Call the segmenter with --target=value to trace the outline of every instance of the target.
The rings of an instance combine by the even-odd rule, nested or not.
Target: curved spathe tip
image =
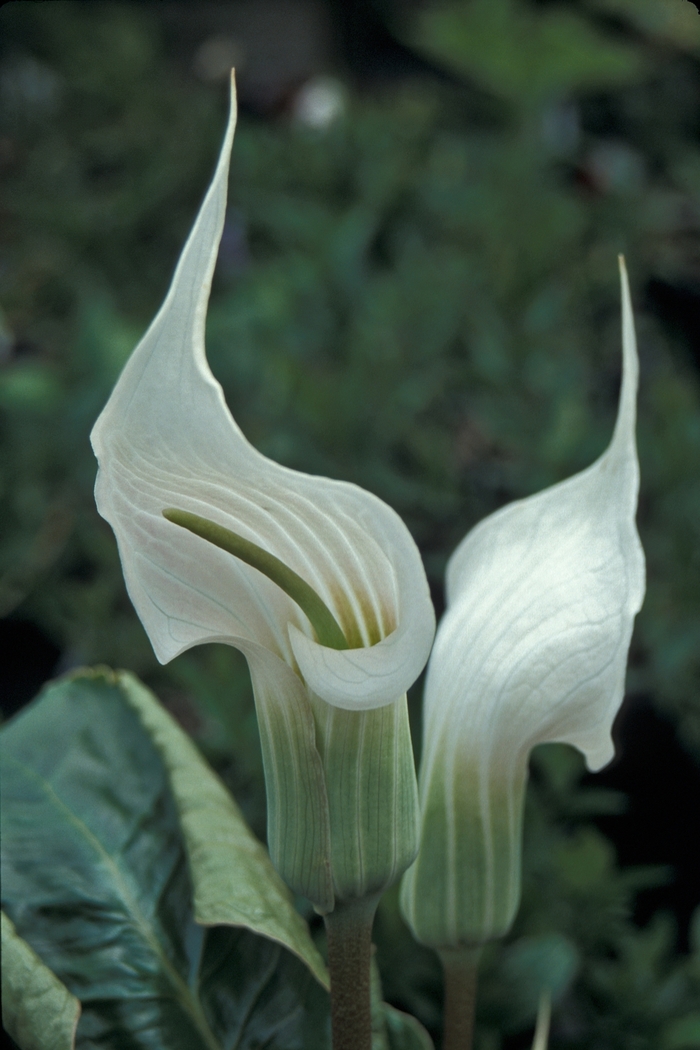
[[[149,410],[156,429],[162,405],[161,393],[180,394],[169,407],[172,414],[181,411],[182,395],[194,381],[194,376],[210,388],[209,394],[228,414],[221,389],[209,370],[205,355],[204,336],[207,308],[225,217],[231,151],[237,122],[237,99],[234,70],[230,82],[230,109],[223,141],[214,175],[179,259],[167,294],[157,314],[127,362],[103,410],[94,424],[90,437],[92,446],[101,468],[119,431],[129,432],[135,423],[141,428],[148,423]],[[179,366],[179,390],[175,372]]]
[[[624,458],[637,460],[635,436],[637,392],[638,388],[639,368],[636,336],[628,275],[624,256],[620,253],[618,260],[621,288],[622,312],[622,380],[618,405],[618,414],[612,439],[606,454],[610,457],[616,455]]]
[[[391,559],[396,595],[397,624],[394,630],[380,641],[366,647],[338,650],[323,647],[292,624],[289,629],[291,645],[300,670],[310,689],[330,705],[349,710],[367,710],[384,706],[399,699],[416,680],[428,659],[435,632],[435,614],[419,551],[398,515],[365,492],[364,497],[375,505],[376,528],[381,537],[382,548]]]

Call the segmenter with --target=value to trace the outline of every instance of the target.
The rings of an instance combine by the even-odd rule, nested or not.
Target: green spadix
[[[200,516],[174,508],[169,508],[161,512],[166,519],[181,527],[186,529],[234,556],[262,573],[283,590],[301,609],[310,621],[321,645],[338,650],[349,649],[348,643],[340,626],[324,601],[308,583],[281,560],[251,541],[228,529]]]

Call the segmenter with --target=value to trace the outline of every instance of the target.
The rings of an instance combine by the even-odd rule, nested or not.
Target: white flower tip
[[[608,452],[609,456],[633,457],[636,465],[636,446],[635,442],[636,408],[639,368],[635,329],[629,282],[624,256],[620,254],[618,258],[621,288],[622,312],[622,354],[623,358],[622,379],[617,420],[612,440]]]
[[[213,178],[179,259],[167,294],[157,314],[125,366],[90,435],[93,448],[101,467],[109,445],[119,432],[128,432],[131,445],[141,436],[132,434],[135,425],[141,433],[150,426],[151,438],[163,425],[158,417],[166,413],[177,415],[181,408],[179,401],[187,401],[186,386],[192,385],[192,375],[216,391],[215,398],[224,406],[223,395],[206,362],[204,336],[207,306],[225,217],[230,158],[237,119],[237,102],[234,71],[232,69],[230,85],[230,111],[222,146]],[[98,501],[99,512],[110,520]]]

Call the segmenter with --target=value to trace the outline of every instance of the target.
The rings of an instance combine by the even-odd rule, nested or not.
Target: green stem
[[[372,926],[378,900],[376,896],[343,903],[337,903],[335,909],[324,916],[327,935],[329,969],[331,981],[332,1050],[371,1050],[372,1035],[370,982],[371,940]]]
[[[478,966],[480,950],[476,949],[462,949],[439,952],[444,972],[444,993],[443,1050],[472,1050]]]

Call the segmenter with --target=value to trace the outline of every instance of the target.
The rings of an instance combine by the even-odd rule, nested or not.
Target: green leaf
[[[687,0],[587,0],[589,6],[594,10],[615,16],[629,21],[641,31],[684,50],[697,53],[700,48],[700,19],[692,3]]]
[[[133,706],[164,761],[179,814],[194,887],[194,909],[196,921],[201,924],[245,926],[253,932],[278,942],[302,959],[325,988],[330,986],[325,965],[310,936],[307,925],[292,905],[289,892],[271,863],[268,854],[249,829],[229,791],[204,760],[194,745],[149,690],[132,675],[120,671],[118,680],[129,703]]]
[[[574,891],[582,892],[605,881],[614,865],[614,849],[606,838],[593,828],[583,828],[562,843],[556,853],[555,860],[563,882]]]
[[[552,933],[520,938],[505,949],[501,963],[501,979],[510,1015],[510,1022],[513,1026],[535,1019],[541,1007],[543,991],[556,1003],[565,994],[575,977],[580,964],[578,953],[574,944],[563,935]]]
[[[385,1028],[388,1050],[433,1050],[433,1043],[429,1034],[421,1023],[414,1017],[384,1003]]]
[[[661,1040],[663,1050],[687,1050],[700,1047],[700,1012],[695,1012],[673,1022],[664,1029]]]
[[[117,1046],[122,1050],[219,1050],[231,1046],[246,1050],[263,1045],[280,1049],[327,1047],[328,999],[305,965],[278,944],[243,928],[204,928],[193,921],[191,884],[178,813],[164,765],[116,675],[99,671],[76,675],[54,683],[0,734],[2,757],[3,902],[18,932],[84,1006],[76,1037],[80,1048]]]
[[[3,912],[1,916],[2,934],[2,1025],[22,1050],[74,1050],[76,1028],[80,1014],[80,1003],[42,962],[30,946],[16,932],[13,924]]]
[[[371,963],[371,975],[372,1050],[434,1050],[433,1042],[429,1034],[416,1018],[399,1010],[384,1002],[380,974],[374,956]]]
[[[534,10],[510,0],[472,0],[464,2],[421,6],[413,29],[405,38],[409,44],[458,74],[469,76],[486,89],[524,109],[535,107],[575,90],[609,87],[639,78],[644,68],[640,54],[596,32],[588,21],[560,5],[550,10]]]

